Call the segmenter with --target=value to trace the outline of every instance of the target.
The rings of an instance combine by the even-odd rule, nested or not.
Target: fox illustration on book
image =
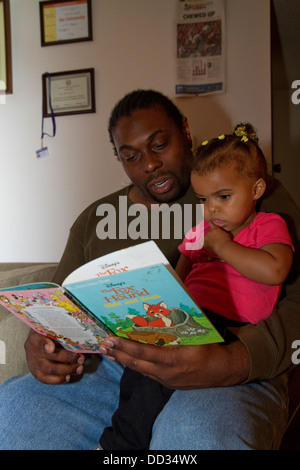
[[[134,339],[140,341],[146,341],[150,344],[156,344],[162,346],[167,343],[172,344],[180,344],[182,338],[193,335],[206,335],[210,330],[199,323],[187,312],[181,308],[173,307],[169,309],[166,303],[163,301],[155,305],[145,304],[142,305],[146,311],[146,316],[134,315],[126,315],[132,322],[133,332],[117,330],[125,334],[130,339]],[[153,336],[153,342],[150,340]]]
[[[143,306],[146,311],[147,315],[156,318],[156,320],[147,320],[147,318],[137,315],[126,315],[126,317],[131,319],[136,325],[143,327],[147,326],[158,327],[164,327],[175,326],[172,322],[171,318],[167,317],[171,314],[171,310],[168,308],[166,303],[163,301],[156,305],[143,304]]]

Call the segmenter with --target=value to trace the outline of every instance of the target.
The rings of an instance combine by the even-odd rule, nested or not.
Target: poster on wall
[[[176,96],[192,96],[205,95],[225,92],[225,0],[210,0],[206,1],[196,0],[177,0],[176,35]]]

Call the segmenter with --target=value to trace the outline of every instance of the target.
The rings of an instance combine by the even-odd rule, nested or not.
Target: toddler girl
[[[196,153],[191,175],[191,184],[199,200],[204,206],[204,221],[186,236],[179,248],[181,254],[176,270],[185,284],[189,292],[203,309],[226,319],[223,325],[230,326],[231,321],[256,323],[268,316],[277,303],[282,283],[288,275],[292,262],[292,242],[285,221],[277,214],[256,212],[256,204],[266,189],[267,175],[267,166],[265,158],[259,146],[253,127],[249,124],[240,124],[231,135],[224,135],[203,143]],[[195,241],[190,243],[193,232]],[[215,317],[218,326],[219,317]]]

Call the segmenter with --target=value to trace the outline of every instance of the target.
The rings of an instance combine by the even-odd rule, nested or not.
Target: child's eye
[[[208,200],[204,197],[198,197],[199,202],[202,204],[203,204]]]
[[[227,194],[223,194],[223,195],[218,196],[223,200],[229,199],[230,197],[231,196]]]

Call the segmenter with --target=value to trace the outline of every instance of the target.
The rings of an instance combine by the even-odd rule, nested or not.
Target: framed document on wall
[[[46,46],[92,40],[92,11],[91,0],[50,0],[39,2],[40,12],[41,40],[41,46]]]
[[[0,0],[0,93],[11,94],[12,92],[12,67],[11,44],[11,39],[10,16],[10,5],[9,0]]]
[[[43,91],[43,117],[51,117],[53,113],[56,116],[91,113],[96,113],[95,96],[94,69],[86,69],[53,73],[46,73],[42,75]]]

